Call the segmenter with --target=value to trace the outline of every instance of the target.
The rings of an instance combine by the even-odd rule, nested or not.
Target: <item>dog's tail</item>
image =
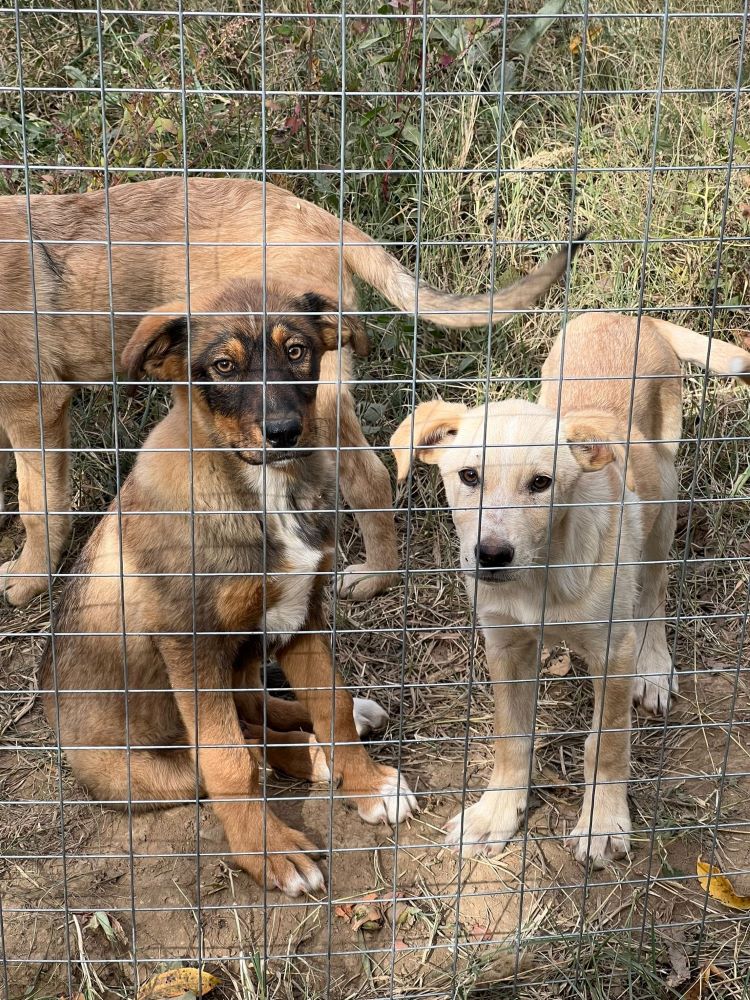
[[[509,286],[493,294],[463,296],[440,291],[421,281],[394,258],[387,250],[351,224],[344,223],[344,257],[349,268],[399,309],[419,316],[439,326],[454,328],[465,328],[487,324],[492,309],[492,322],[502,322],[508,312],[519,312],[529,309],[537,299],[567,272],[569,263],[584,243],[586,232],[579,234],[569,246],[565,246],[525,276]]]
[[[668,342],[680,360],[698,365],[713,374],[736,377],[740,381],[750,384],[750,352],[714,337],[710,338],[669,322],[652,318],[650,320],[658,334]]]

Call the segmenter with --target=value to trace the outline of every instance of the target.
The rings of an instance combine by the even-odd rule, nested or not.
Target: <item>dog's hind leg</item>
[[[335,674],[329,641],[320,632],[325,626],[321,620],[313,619],[304,624],[305,631],[299,633],[278,654],[279,663],[289,682],[309,710],[318,742],[325,750],[334,786],[338,786],[339,793],[352,798],[362,818],[368,823],[401,822],[417,812],[417,802],[404,778],[394,769],[373,761],[359,740],[354,720],[353,700],[340,676]],[[335,691],[330,689],[335,677]]]
[[[318,411],[324,427],[324,439],[329,446],[336,447],[336,418],[338,413],[339,477],[341,491],[346,502],[354,512],[362,535],[365,551],[365,563],[351,564],[343,570],[339,583],[339,596],[359,601],[367,600],[399,583],[399,558],[390,475],[365,438],[355,411],[353,399],[348,387],[338,384],[338,354],[331,352],[324,356],[321,367],[321,384],[318,391]],[[341,373],[343,378],[349,378],[348,363]],[[340,388],[340,402],[337,408],[337,395]]]
[[[300,701],[270,696],[260,690],[260,674],[257,662],[244,667],[235,683],[234,698],[241,721],[245,723],[267,726],[278,733],[297,732],[312,732],[313,725],[308,709]],[[353,710],[355,726],[360,738],[385,728],[388,721],[388,713],[373,699],[353,697]],[[265,694],[265,711],[263,702]]]
[[[19,510],[26,536],[20,556],[0,566],[0,590],[11,605],[23,605],[48,587],[48,574],[56,569],[70,532],[69,454],[69,412],[70,392],[56,387],[43,398],[44,439],[40,432],[37,415],[31,408],[24,408],[22,420],[14,420],[6,425],[7,434],[16,455],[16,465],[19,488]]]
[[[671,697],[678,693],[678,679],[667,640],[665,616],[665,605],[668,576],[667,560],[674,535],[676,518],[676,503],[664,503],[644,547],[642,560],[645,564],[641,570],[641,589],[636,611],[636,673],[633,690],[634,702],[650,712],[657,714],[666,714]]]
[[[275,771],[310,782],[327,782],[331,777],[323,749],[312,734],[300,731],[277,732],[262,726],[241,722],[242,729],[252,752],[260,766],[269,766]]]
[[[78,750],[66,747],[65,754],[77,778],[95,799],[124,807],[131,805],[135,811],[195,800],[203,793],[200,784],[196,782],[195,758],[186,750],[162,751],[157,752],[134,746],[128,750],[101,748],[94,750]]]

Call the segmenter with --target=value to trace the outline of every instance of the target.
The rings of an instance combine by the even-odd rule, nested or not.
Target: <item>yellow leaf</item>
[[[171,998],[182,996],[185,992],[191,992],[200,997],[208,993],[221,983],[221,979],[195,968],[184,967],[157,974],[145,982],[139,989],[137,995],[137,1000],[167,1000]]]
[[[566,650],[560,650],[549,656],[543,671],[544,674],[555,677],[563,677],[570,673],[571,667],[571,662],[570,653]]]
[[[708,890],[710,896],[728,907],[739,910],[750,910],[750,896],[741,896],[736,893],[729,879],[723,875],[718,867],[707,864],[699,858],[696,866],[700,884],[704,890]],[[707,876],[711,876],[710,881]]]
[[[576,55],[581,51],[582,43],[582,36],[576,33],[571,39],[569,43],[569,48],[572,55]],[[601,35],[603,30],[601,26],[595,26],[587,31],[586,35],[587,43],[589,46]]]

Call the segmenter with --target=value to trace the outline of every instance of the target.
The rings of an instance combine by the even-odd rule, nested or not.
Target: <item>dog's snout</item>
[[[265,434],[267,445],[276,448],[289,448],[294,446],[299,440],[302,430],[302,420],[296,416],[280,419],[268,419],[265,424]]]
[[[507,542],[497,543],[482,542],[475,549],[475,554],[479,567],[483,569],[497,569],[509,566],[512,562],[515,554],[515,550],[513,545]]]

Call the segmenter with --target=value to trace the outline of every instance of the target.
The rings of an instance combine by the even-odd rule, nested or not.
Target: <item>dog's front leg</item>
[[[16,451],[16,468],[19,490],[19,510],[26,537],[23,548],[18,557],[0,565],[0,592],[11,605],[21,606],[48,589],[49,572],[56,571],[70,532],[69,449],[69,426],[68,405],[71,392],[67,389],[58,391],[56,386],[53,392],[43,394],[44,434],[44,454],[41,449],[42,438],[40,434],[36,402],[31,413],[24,413],[24,419],[16,419],[9,423],[5,437]]]
[[[317,851],[307,838],[282,822],[262,803],[258,766],[245,741],[231,691],[231,663],[222,664],[221,650],[213,643],[197,638],[194,662],[192,643],[176,638],[164,638],[159,643],[192,753],[196,755],[202,785],[223,825],[235,862],[257,882],[281,890],[291,896],[324,888],[323,874],[310,856],[300,852]],[[198,678],[197,704],[194,690],[196,674]]]
[[[527,807],[533,736],[532,729],[535,692],[537,642],[518,631],[504,628],[494,629],[484,628],[488,666],[493,685],[495,758],[490,785],[476,804],[457,814],[446,827],[446,843],[457,846],[461,843],[464,857],[481,852],[492,854],[501,851],[518,830]]]
[[[630,735],[633,676],[635,669],[635,637],[633,629],[622,630],[615,628],[612,633],[608,658],[605,650],[587,650],[587,660],[594,685],[594,715],[591,732],[586,740],[584,760],[585,789],[581,816],[569,839],[569,847],[582,864],[589,860],[593,867],[601,869],[609,860],[626,856],[629,852],[631,824],[627,798],[627,787],[630,765]]]
[[[310,714],[316,739],[325,749],[334,786],[338,786],[341,793],[354,801],[362,818],[368,823],[401,822],[417,812],[416,800],[404,778],[393,768],[373,762],[360,741],[355,723],[353,698],[344,688],[342,678],[335,672],[328,637],[311,631],[298,634],[277,656],[280,665],[300,701],[304,703]],[[305,629],[320,629],[320,624],[307,623]]]

